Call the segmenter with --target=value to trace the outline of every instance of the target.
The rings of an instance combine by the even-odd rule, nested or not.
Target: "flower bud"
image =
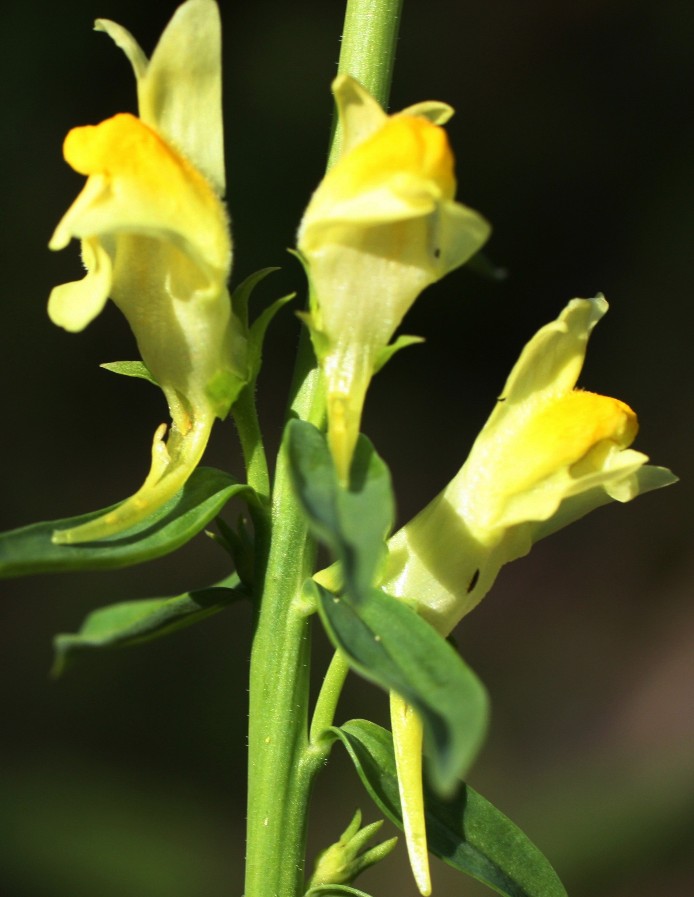
[[[361,811],[357,810],[347,829],[343,832],[339,840],[323,851],[317,858],[315,868],[309,883],[309,889],[323,887],[333,884],[339,885],[351,883],[360,873],[384,858],[394,849],[398,839],[394,837],[367,849],[368,842],[377,834],[383,823],[382,819],[361,828],[362,817]]]

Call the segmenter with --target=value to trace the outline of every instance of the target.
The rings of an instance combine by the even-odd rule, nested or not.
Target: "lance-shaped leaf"
[[[566,897],[566,892],[550,863],[519,828],[484,798],[462,782],[452,799],[444,801],[428,788],[425,793],[427,830],[431,851],[449,865],[477,879],[505,897]],[[402,824],[392,739],[388,731],[366,720],[353,720],[332,731],[348,751],[362,782],[379,809],[402,829]]]
[[[128,532],[95,542],[72,545],[57,545],[50,538],[56,529],[79,525],[108,513],[110,508],[71,518],[38,523],[0,534],[0,577],[12,577],[38,573],[106,569],[130,566],[171,553],[199,533],[221,510],[232,497],[240,495],[252,498],[253,492],[247,485],[239,483],[227,473],[211,468],[198,468],[179,492],[145,521],[131,528]]]
[[[410,607],[377,590],[372,590],[365,600],[357,602],[338,597],[316,585],[321,617],[331,640],[344,654],[355,671],[387,690],[396,692],[417,711],[423,722],[430,772],[433,783],[440,792],[450,793],[458,779],[469,767],[484,739],[488,715],[488,701],[485,689],[474,673],[463,661],[452,646]]]
[[[341,485],[324,435],[308,422],[293,420],[287,426],[288,455],[295,489],[315,536],[327,545],[340,563],[345,586],[355,600],[370,589],[385,554],[385,539],[392,526],[394,514],[394,502],[388,468],[365,437],[361,436],[355,454],[349,485],[345,488]]]
[[[59,634],[54,639],[55,658],[52,675],[57,677],[82,656],[100,651],[137,645],[165,636],[179,629],[187,627],[219,612],[235,601],[247,596],[236,574],[232,574],[214,586],[185,593],[178,596],[127,601],[97,609],[88,615],[77,633]]]

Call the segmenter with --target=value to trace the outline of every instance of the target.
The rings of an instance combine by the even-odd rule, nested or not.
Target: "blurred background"
[[[457,632],[460,649],[490,689],[494,709],[488,745],[468,780],[523,828],[552,860],[573,897],[681,897],[694,889],[690,846],[694,832],[692,479],[692,249],[694,194],[694,11],[682,0],[585,0],[581,2],[405,0],[392,100],[394,110],[426,98],[445,99],[458,109],[449,129],[457,157],[460,199],[487,215],[495,228],[487,255],[509,275],[501,284],[459,270],[424,294],[405,321],[404,332],[423,335],[427,343],[402,353],[374,380],[364,427],[392,468],[402,522],[424,505],[456,473],[524,342],[572,297],[605,293],[612,307],[592,339],[582,386],[624,399],[638,411],[642,428],[635,446],[682,476],[679,486],[596,512],[505,569],[492,593]],[[0,893],[9,897],[198,897],[242,894],[246,697],[250,613],[241,606],[153,645],[97,658],[51,682],[51,636],[76,630],[90,609],[127,598],[171,595],[214,582],[227,572],[225,556],[202,536],[171,557],[118,573],[47,576],[3,583],[0,767]],[[112,305],[80,335],[64,334],[48,322],[44,306],[52,285],[81,277],[77,245],[53,256],[46,249],[49,234],[83,183],[62,161],[60,147],[67,129],[134,108],[134,80],[122,54],[90,25],[95,16],[111,17],[131,29],[149,53],[176,4],[173,0],[73,0],[63,3],[7,4],[0,15],[3,222],[0,378],[4,421],[0,507],[3,529],[92,510],[130,495],[145,475],[152,432],[167,417],[163,399],[149,385],[104,373],[98,363],[135,357],[132,337]],[[343,3],[319,0],[223,2],[228,199],[236,244],[234,283],[263,265],[283,267],[257,291],[257,306],[304,286],[298,266],[285,251],[324,165]],[[314,853],[339,835],[359,802],[369,822],[378,816],[338,748],[315,791],[312,843]],[[287,308],[271,330],[258,394],[271,446],[277,444],[299,324]],[[373,894],[415,895],[402,849],[359,881]],[[353,681],[339,714],[385,720],[386,698],[370,686]],[[207,461],[240,472],[239,451],[231,423],[217,426]],[[489,893],[435,861],[434,893],[440,897]],[[316,676],[329,653],[319,633]]]

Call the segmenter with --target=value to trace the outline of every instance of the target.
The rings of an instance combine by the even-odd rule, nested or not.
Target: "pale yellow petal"
[[[551,518],[539,522],[532,527],[532,541],[534,542],[546,537],[588,514],[593,510],[609,503],[614,500],[622,501],[626,499],[620,493],[619,484],[615,487],[601,483],[594,487],[573,495],[564,500],[557,511]],[[651,465],[644,465],[637,468],[629,479],[628,500],[637,496],[676,483],[678,478],[667,469]],[[632,454],[631,450],[623,454]]]
[[[95,20],[94,29],[107,34],[119,48],[123,51],[130,62],[135,76],[138,81],[145,76],[148,65],[148,59],[136,40],[129,31],[117,23],[108,19],[100,18]]]
[[[53,323],[71,332],[81,331],[101,312],[110,294],[112,282],[112,268],[110,258],[97,239],[85,239],[82,245],[82,257],[88,272],[82,280],[61,285],[54,288],[50,295],[48,305],[48,314]]]
[[[127,29],[108,19],[96,19],[95,29],[107,33],[130,60],[137,82],[140,119],[160,134],[206,176],[220,197],[225,193],[225,172],[222,115],[221,52],[221,25],[217,3],[212,0],[188,0],[177,9],[161,37],[150,61]]]
[[[456,202],[446,202],[441,205],[437,213],[432,217],[430,243],[432,257],[437,279],[466,263],[474,254],[478,252],[488,239],[491,232],[491,226],[479,213],[468,207]]]
[[[445,124],[451,119],[454,114],[454,109],[449,105],[445,103],[437,101],[424,101],[407,107],[396,114],[400,115],[417,116],[425,118],[433,124],[441,126]]]
[[[502,391],[500,402],[489,422],[494,421],[496,416],[502,416],[508,407],[532,397],[533,401],[541,402],[548,397],[560,395],[569,391],[575,386],[584,363],[588,340],[595,325],[608,310],[608,304],[602,295],[591,299],[575,299],[569,302],[558,318],[540,329],[525,346]]]
[[[355,234],[355,227],[365,228],[392,223],[414,218],[421,218],[435,211],[438,195],[419,180],[405,175],[392,175],[386,182],[374,185],[371,189],[341,197],[335,197],[334,201],[317,204],[310,212],[299,235],[299,249],[308,254],[319,250],[327,243],[350,243],[364,234]]]
[[[221,197],[225,191],[225,174],[222,117],[221,26],[218,6],[214,0],[188,0],[177,9],[157,44],[144,77],[137,80],[140,118],[152,127],[193,163],[210,181]]]
[[[339,74],[333,81],[332,90],[337,108],[342,131],[340,156],[344,155],[375,132],[387,120],[387,116],[379,104],[357,80],[349,76]]]

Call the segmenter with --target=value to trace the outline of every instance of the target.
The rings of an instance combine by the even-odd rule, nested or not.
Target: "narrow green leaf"
[[[428,788],[425,782],[425,806],[429,850],[450,866],[482,882],[505,897],[566,897],[566,891],[546,858],[518,827],[484,798],[462,782],[452,799],[444,801]],[[331,731],[345,746],[366,789],[380,810],[402,829],[402,823],[397,779],[391,733],[367,720],[353,720]]]
[[[346,589],[355,601],[370,590],[386,551],[385,542],[394,518],[394,502],[389,470],[366,437],[360,436],[355,452],[349,488],[340,486],[325,435],[305,421],[293,420],[287,426],[288,454],[294,486],[314,534],[327,545],[340,563]]]
[[[84,655],[98,651],[132,646],[156,639],[198,622],[221,611],[233,602],[247,596],[236,574],[232,574],[214,586],[171,597],[136,600],[124,602],[97,609],[88,615],[77,633],[57,635],[54,639],[55,662],[50,675],[57,677],[77,659]]]
[[[53,531],[78,525],[107,513],[111,507],[75,517],[38,523],[0,534],[0,577],[12,577],[39,573],[105,569],[134,565],[170,553],[187,542],[207,525],[234,495],[253,497],[253,492],[247,485],[239,483],[228,474],[213,468],[197,468],[181,491],[149,518],[124,533],[96,542],[73,545],[56,545],[51,540]]]
[[[428,770],[437,789],[443,793],[450,793],[472,762],[484,738],[488,716],[488,699],[483,685],[450,644],[411,608],[378,590],[371,590],[367,600],[352,602],[316,586],[321,617],[332,641],[358,673],[389,691],[395,691],[417,710],[424,723],[425,743],[428,754]]]
[[[152,375],[150,371],[142,361],[117,361],[109,363],[103,363],[99,366],[108,371],[126,376],[145,380],[156,386],[159,385]]]
[[[251,295],[257,285],[270,274],[281,269],[275,266],[261,269],[245,278],[233,291],[232,302],[235,314],[238,315],[243,324],[244,328],[248,329],[248,308]]]
[[[424,338],[412,335],[401,335],[392,343],[383,348],[379,353],[375,361],[373,373],[379,372],[394,355],[402,349],[412,345],[420,344],[424,342]]]

